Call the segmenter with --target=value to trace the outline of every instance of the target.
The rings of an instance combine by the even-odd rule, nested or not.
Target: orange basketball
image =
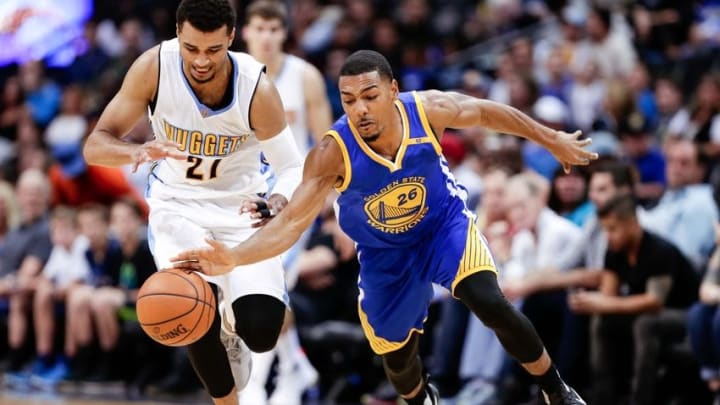
[[[139,322],[144,331],[154,340],[164,345],[171,346],[183,346],[193,343],[203,336],[210,328],[214,320],[216,308],[216,300],[210,285],[196,273],[190,273],[177,269],[170,269],[157,272],[146,280],[139,291],[136,307]]]

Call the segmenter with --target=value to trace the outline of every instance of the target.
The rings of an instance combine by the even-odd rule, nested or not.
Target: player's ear
[[[237,29],[233,28],[229,35],[229,38],[228,47],[231,47],[235,37],[236,30]]]
[[[181,24],[176,24],[176,36],[180,36],[179,35],[181,31]]]
[[[391,90],[393,98],[394,99],[398,97],[399,91],[399,87],[398,83],[396,79],[392,79],[391,84]]]

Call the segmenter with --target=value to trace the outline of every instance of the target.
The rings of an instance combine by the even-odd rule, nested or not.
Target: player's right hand
[[[232,249],[221,242],[211,239],[205,239],[209,247],[190,249],[182,252],[170,259],[173,268],[181,269],[187,271],[198,271],[210,276],[226,274],[234,269],[235,265],[234,257]]]
[[[159,160],[167,157],[180,160],[187,160],[188,155],[180,150],[180,145],[171,141],[158,139],[146,142],[135,149],[132,157],[133,163],[132,173],[136,172],[139,166],[144,163]]]

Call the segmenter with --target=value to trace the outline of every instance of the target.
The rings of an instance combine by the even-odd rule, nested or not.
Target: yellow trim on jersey
[[[406,112],[402,103],[396,99],[395,104],[400,113],[403,127],[403,131],[401,143],[394,162],[391,161],[383,157],[378,154],[368,146],[359,134],[350,120],[348,119],[348,125],[359,146],[369,158],[386,167],[392,172],[402,169],[402,160],[404,156],[407,145],[407,141],[409,138],[409,123]]]
[[[333,137],[339,146],[343,157],[344,163],[345,173],[342,184],[334,188],[339,192],[342,192],[346,190],[350,183],[352,176],[352,167],[347,148],[339,133],[333,130],[330,130],[324,135]]]
[[[494,271],[497,275],[497,270],[490,251],[480,234],[473,219],[469,219],[465,250],[456,274],[451,286],[451,290],[454,297],[454,291],[457,284],[464,279],[473,274],[483,271]]]
[[[362,297],[358,302],[358,312],[362,327],[366,337],[370,344],[371,348],[376,355],[381,355],[398,350],[406,345],[412,335],[412,331],[421,334],[425,333],[423,329],[411,328],[408,332],[407,337],[401,342],[396,342],[390,341],[376,335],[374,330],[361,306]]]
[[[438,155],[442,154],[442,149],[436,136],[430,124],[424,109],[423,103],[415,90],[412,93],[415,100],[419,116],[422,123],[423,128],[425,129],[426,135],[433,144],[435,150]]]

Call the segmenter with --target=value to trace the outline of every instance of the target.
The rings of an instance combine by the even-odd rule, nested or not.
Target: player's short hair
[[[251,3],[246,10],[246,25],[250,21],[252,17],[259,17],[265,20],[278,20],[282,23],[283,27],[288,27],[288,13],[287,8],[283,2],[276,0],[259,0]]]
[[[179,28],[186,21],[190,23],[195,28],[203,32],[212,32],[226,25],[228,34],[235,28],[237,16],[235,11],[228,0],[182,0],[179,5],[176,12],[176,22]]]
[[[635,199],[630,195],[622,193],[613,197],[603,205],[598,207],[597,214],[599,218],[604,219],[612,215],[613,215],[622,222],[636,218],[636,209],[637,205]]]
[[[361,50],[353,53],[347,58],[340,71],[340,76],[352,76],[377,71],[380,76],[389,81],[393,81],[393,74],[392,69],[387,59],[381,54],[375,51],[367,50]]]

